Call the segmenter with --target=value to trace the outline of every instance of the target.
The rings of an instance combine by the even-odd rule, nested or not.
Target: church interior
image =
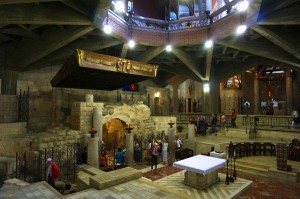
[[[300,197],[300,87],[299,14],[300,4],[298,0],[280,1],[258,0],[154,0],[150,1],[128,0],[5,0],[0,2],[0,133],[0,198],[194,198],[228,199],[281,198],[295,199]],[[71,188],[63,191],[49,181],[49,157],[59,168],[61,173],[57,181],[71,184]]]

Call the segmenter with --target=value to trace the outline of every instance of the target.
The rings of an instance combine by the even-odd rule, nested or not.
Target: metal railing
[[[272,129],[276,128],[285,129],[290,129],[293,120],[293,116],[289,116],[267,115],[238,115],[236,121],[237,125],[239,128],[254,127],[257,129]],[[212,116],[211,114],[193,113],[179,113],[175,115],[177,120],[177,123],[186,124],[190,123],[191,121],[195,120],[199,117],[204,119],[207,121],[208,125],[211,125]],[[231,115],[227,114],[226,117],[226,123],[230,125]],[[220,123],[220,119],[221,115],[218,115],[218,122],[217,124],[219,127]],[[299,131],[300,133],[300,128]]]
[[[109,18],[119,18],[119,21],[123,21],[123,23],[129,24],[128,20],[130,19],[134,27],[159,30],[179,30],[187,28],[195,28],[208,25],[213,23],[225,17],[231,13],[236,11],[237,6],[240,0],[233,0],[211,14],[207,14],[203,16],[194,16],[186,17],[176,20],[162,20],[133,15],[125,14],[124,13],[120,14],[116,13],[109,9]]]

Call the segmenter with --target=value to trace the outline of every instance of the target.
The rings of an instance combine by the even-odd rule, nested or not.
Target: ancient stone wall
[[[15,122],[18,120],[18,99],[16,95],[0,95],[0,123]]]
[[[0,123],[0,134],[2,138],[5,137],[14,137],[19,136],[25,134],[27,130],[26,127],[26,122],[20,122],[18,123]]]

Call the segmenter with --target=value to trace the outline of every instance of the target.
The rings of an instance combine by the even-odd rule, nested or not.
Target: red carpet
[[[147,178],[153,181],[160,179],[167,176],[171,175],[180,171],[182,170],[171,166],[166,166],[164,167],[158,168],[157,170],[153,170],[145,173],[143,173],[143,177]]]
[[[237,178],[238,177],[252,181],[253,181],[252,187],[247,190],[238,197],[238,199],[300,199],[300,183],[295,184],[295,183],[291,184],[270,180],[264,177],[245,174],[241,172],[237,174]],[[155,170],[143,173],[143,177],[147,178],[153,181],[160,179],[167,176],[176,173],[182,170],[170,166],[166,166]],[[219,172],[226,174],[224,169],[220,169]]]

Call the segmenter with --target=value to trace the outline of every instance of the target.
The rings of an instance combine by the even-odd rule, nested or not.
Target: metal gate
[[[71,145],[67,145],[59,147],[48,148],[43,151],[38,152],[36,151],[31,151],[16,153],[16,178],[20,179],[27,182],[32,183],[45,180],[46,178],[46,171],[47,167],[46,162],[47,158],[51,157],[57,164],[60,167],[62,175],[58,178],[62,180],[75,181],[76,179],[76,168],[77,170],[76,157],[77,148],[74,143]]]

